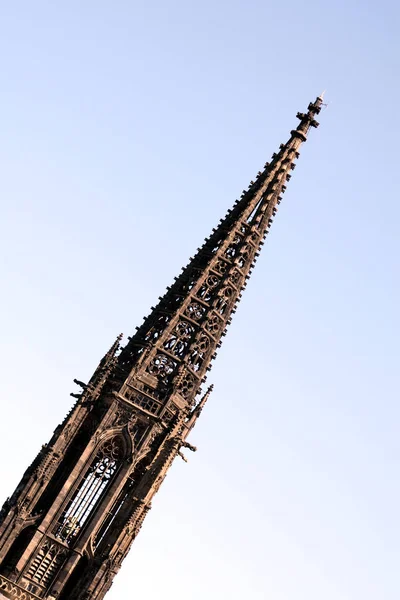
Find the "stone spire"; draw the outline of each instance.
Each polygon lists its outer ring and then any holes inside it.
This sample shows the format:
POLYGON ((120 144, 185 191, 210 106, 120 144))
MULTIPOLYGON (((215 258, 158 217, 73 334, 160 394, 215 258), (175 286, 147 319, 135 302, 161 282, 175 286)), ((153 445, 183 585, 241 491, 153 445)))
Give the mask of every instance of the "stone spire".
POLYGON ((322 96, 308 106, 307 113, 298 113, 299 124, 279 150, 219 223, 121 351, 119 337, 101 361, 88 384, 75 380, 81 391, 73 396, 78 400, 61 425, 57 427, 49 443, 44 445, 0 513, 0 596, 30 600, 103 600, 141 527, 153 499, 176 457, 187 458, 182 450, 196 451, 187 439, 211 394, 212 385, 201 398, 201 386, 224 336, 272 222, 303 143, 311 127, 317 127, 316 117, 322 104, 322 96))
POLYGON ((125 384, 121 393, 128 393, 131 382, 140 380, 149 388, 157 390, 160 400, 173 391, 180 396, 182 402, 193 402, 218 347, 225 333, 273 220, 299 154, 299 148, 306 139, 309 129, 318 126, 315 117, 320 111, 322 98, 318 97, 314 103, 310 103, 307 113, 298 113, 299 125, 293 130, 287 143, 281 145, 278 153, 272 156, 272 160, 242 194, 190 261, 140 327, 120 355, 118 362, 125 384))

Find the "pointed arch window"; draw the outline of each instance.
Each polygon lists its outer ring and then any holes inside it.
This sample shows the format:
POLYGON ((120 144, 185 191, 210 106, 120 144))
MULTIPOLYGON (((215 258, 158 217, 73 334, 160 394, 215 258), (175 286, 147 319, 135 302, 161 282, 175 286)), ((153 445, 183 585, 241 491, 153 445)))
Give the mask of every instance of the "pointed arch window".
POLYGON ((123 456, 123 445, 121 437, 115 437, 106 441, 101 447, 92 463, 63 511, 54 531, 55 536, 70 545, 80 532, 87 521, 96 508, 110 486, 121 464, 123 456))

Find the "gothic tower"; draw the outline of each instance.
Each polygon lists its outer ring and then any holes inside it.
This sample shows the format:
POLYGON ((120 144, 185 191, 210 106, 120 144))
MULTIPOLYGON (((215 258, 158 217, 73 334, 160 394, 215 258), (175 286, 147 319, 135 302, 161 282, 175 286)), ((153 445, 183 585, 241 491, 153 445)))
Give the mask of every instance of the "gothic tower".
POLYGON ((298 113, 299 124, 272 159, 212 232, 125 346, 120 348, 120 336, 104 357, 87 384, 74 380, 81 390, 72 409, 25 473, 18 487, 4 505, 0 515, 0 598, 76 600, 99 600, 103 599, 141 527, 152 501, 176 456, 183 456, 180 449, 196 450, 187 440, 210 394, 211 387, 201 396, 201 387, 240 299, 295 165, 301 144, 306 140, 310 127, 318 127, 315 117, 320 111, 322 98, 318 97, 305 113, 298 113))

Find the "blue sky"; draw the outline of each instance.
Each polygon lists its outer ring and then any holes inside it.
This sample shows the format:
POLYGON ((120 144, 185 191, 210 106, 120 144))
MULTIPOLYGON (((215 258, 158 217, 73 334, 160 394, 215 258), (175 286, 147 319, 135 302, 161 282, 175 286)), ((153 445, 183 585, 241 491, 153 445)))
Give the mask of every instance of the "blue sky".
POLYGON ((25 468, 71 406, 72 378, 87 379, 106 349, 121 330, 128 336, 199 244, 297 123, 295 116, 325 88, 329 107, 320 114, 320 128, 311 132, 250 283, 209 378, 216 388, 190 440, 200 448, 187 464, 175 463, 108 598, 114 600, 130 594, 178 599, 371 600, 398 600, 400 544, 399 425, 399 224, 398 137, 399 9, 396 2, 265 2, 257 1, 149 2, 105 1, 29 2, 17 1, 0 3, 1 116, 0 165, 2 295, 1 308, 2 419, 0 445, 3 461, 0 496, 9 496, 25 468))

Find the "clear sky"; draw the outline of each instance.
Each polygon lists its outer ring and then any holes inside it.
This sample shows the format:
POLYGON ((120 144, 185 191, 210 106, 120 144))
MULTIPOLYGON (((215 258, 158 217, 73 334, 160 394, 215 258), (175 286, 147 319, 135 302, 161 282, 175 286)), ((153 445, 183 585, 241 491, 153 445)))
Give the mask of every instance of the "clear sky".
POLYGON ((200 450, 174 465, 107 599, 142 598, 173 600, 370 600, 399 598, 400 523, 399 352, 399 130, 398 121, 400 9, 395 1, 272 2, 257 0, 172 1, 72 0, 62 2, 13 0, 0 2, 1 130, 0 142, 1 252, 1 499, 9 496, 28 464, 70 408, 74 376, 85 381, 118 333, 130 334, 177 272, 297 122, 295 116, 326 87, 329 106, 320 116, 320 128, 311 132, 244 297, 209 378, 216 388, 190 440, 200 450))

